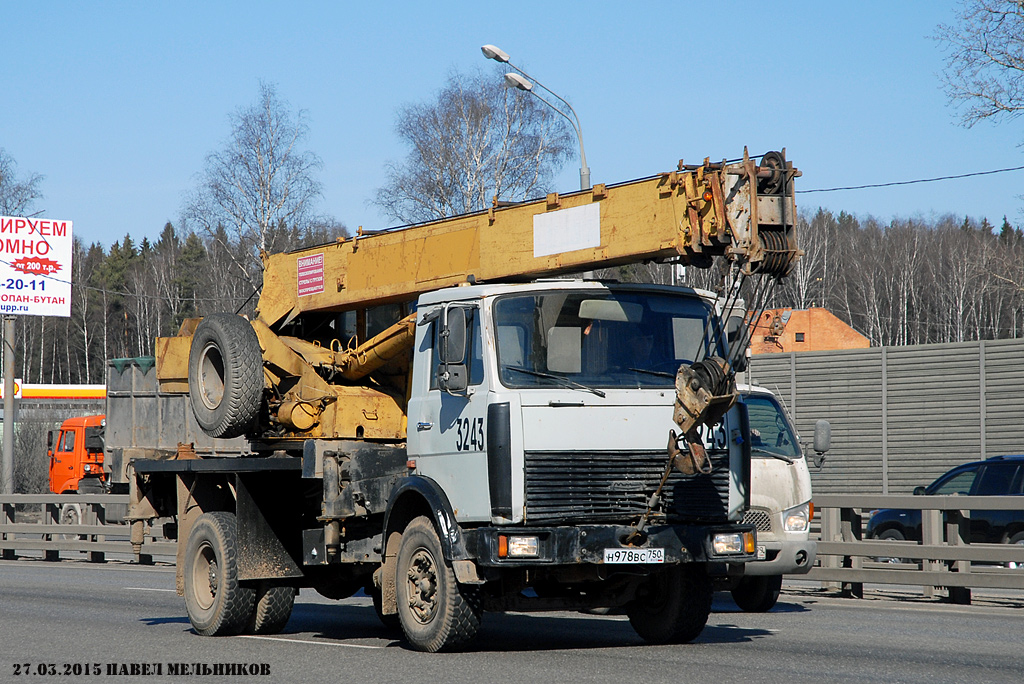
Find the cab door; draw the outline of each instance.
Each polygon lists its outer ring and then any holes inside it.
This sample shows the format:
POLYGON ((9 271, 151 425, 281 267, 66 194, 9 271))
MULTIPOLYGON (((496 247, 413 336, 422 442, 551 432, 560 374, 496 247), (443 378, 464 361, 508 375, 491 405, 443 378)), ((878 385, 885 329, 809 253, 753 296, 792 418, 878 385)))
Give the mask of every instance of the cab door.
POLYGON ((82 475, 76 469, 79 464, 75 454, 76 434, 75 429, 62 429, 59 433, 56 443, 50 448, 50 489, 55 493, 63 493, 67 491, 76 491, 78 481, 82 475))
POLYGON ((443 488, 459 521, 485 521, 490 519, 486 441, 487 389, 481 327, 481 314, 479 306, 462 306, 466 315, 466 349, 464 359, 467 386, 464 391, 446 392, 439 377, 443 370, 440 360, 440 346, 443 342, 442 328, 444 317, 439 316, 426 325, 417 345, 413 382, 413 395, 409 401, 408 424, 408 445, 410 458, 416 459, 418 473, 434 480, 443 488))

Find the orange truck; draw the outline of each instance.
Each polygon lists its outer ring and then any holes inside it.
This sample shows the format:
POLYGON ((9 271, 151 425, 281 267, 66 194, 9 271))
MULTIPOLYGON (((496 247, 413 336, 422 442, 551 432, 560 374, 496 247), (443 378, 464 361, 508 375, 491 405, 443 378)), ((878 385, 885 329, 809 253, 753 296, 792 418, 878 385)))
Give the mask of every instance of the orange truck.
MULTIPOLYGON (((104 437, 105 415, 90 415, 70 418, 64 421, 55 439, 54 431, 48 432, 47 453, 49 460, 50 491, 60 494, 100 494, 109 492, 109 476, 104 470, 104 437)), ((61 524, 80 524, 82 519, 81 506, 75 502, 61 506, 61 524)))

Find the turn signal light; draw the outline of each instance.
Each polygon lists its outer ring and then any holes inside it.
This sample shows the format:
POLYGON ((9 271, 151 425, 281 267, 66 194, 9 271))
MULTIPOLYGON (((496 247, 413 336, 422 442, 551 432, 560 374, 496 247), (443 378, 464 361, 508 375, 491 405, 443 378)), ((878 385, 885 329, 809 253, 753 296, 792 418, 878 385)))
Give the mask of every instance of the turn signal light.
POLYGON ((713 194, 711 189, 705 189, 703 193, 702 198, 705 202, 713 202, 713 194))

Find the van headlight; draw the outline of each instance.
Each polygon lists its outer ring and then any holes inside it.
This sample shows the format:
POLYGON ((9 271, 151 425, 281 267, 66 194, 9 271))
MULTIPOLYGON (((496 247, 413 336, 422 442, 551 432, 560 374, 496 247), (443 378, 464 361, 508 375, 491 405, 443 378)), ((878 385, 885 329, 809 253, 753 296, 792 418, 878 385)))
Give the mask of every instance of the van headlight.
POLYGON ((810 501, 789 509, 783 512, 783 527, 786 532, 798 533, 803 532, 808 532, 810 528, 811 512, 811 506, 810 501))

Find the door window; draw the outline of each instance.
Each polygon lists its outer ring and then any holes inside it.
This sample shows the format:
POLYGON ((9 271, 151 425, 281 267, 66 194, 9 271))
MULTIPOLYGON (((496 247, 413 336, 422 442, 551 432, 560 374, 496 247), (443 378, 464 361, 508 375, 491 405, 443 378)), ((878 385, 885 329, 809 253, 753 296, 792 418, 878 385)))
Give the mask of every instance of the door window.
POLYGON ((75 438, 75 431, 63 431, 58 450, 64 452, 71 452, 74 450, 75 438))
POLYGON ((980 476, 975 495, 986 496, 999 496, 1011 494, 1011 485, 1014 481, 1019 465, 1012 463, 998 463, 996 464, 987 464, 980 476))
POLYGON ((802 458, 802 453, 792 429, 781 408, 773 398, 757 395, 744 396, 743 402, 747 407, 751 432, 751 445, 754 456, 776 454, 793 459, 802 458))
POLYGON ((934 495, 969 495, 977 472, 977 467, 956 472, 950 475, 945 479, 937 482, 933 484, 928 493, 934 495))

